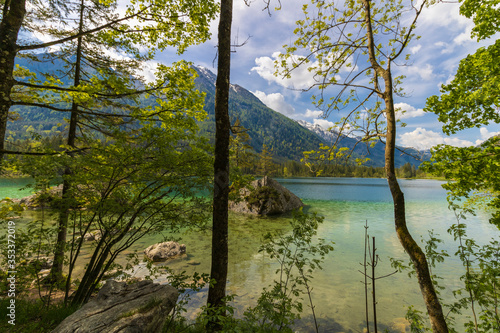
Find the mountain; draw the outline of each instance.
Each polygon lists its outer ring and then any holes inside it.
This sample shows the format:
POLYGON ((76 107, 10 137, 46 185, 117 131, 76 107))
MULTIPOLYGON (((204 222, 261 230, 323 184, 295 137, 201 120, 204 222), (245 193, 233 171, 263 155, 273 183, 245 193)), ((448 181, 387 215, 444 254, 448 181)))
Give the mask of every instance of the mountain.
MULTIPOLYGON (((332 133, 304 121, 295 121, 269 108, 253 94, 238 84, 230 84, 229 102, 231 123, 239 119, 241 125, 246 128, 251 139, 250 144, 259 154, 264 143, 271 149, 275 159, 280 161, 284 161, 289 159, 298 160, 303 157, 303 152, 317 149, 321 143, 330 145, 332 141, 332 133)), ((10 123, 8 129, 12 138, 27 137, 26 133, 31 130, 42 135, 51 133, 55 130, 62 131, 65 126, 63 118, 69 116, 65 113, 33 108, 16 106, 12 109, 20 115, 19 120, 10 123)), ((194 67, 198 74, 196 81, 196 88, 206 94, 204 110, 208 113, 208 120, 199 123, 201 135, 213 138, 215 133, 214 104, 216 75, 206 68, 200 67, 194 67)), ((354 148, 354 156, 366 156, 370 158, 367 166, 384 166, 384 145, 380 143, 369 149, 364 143, 356 145, 357 139, 344 136, 339 145, 343 147, 354 148)), ((62 69, 64 62, 60 60, 52 62, 37 63, 21 58, 18 63, 30 68, 35 72, 54 72, 62 69)), ((421 163, 415 159, 405 154, 399 154, 396 158, 396 168, 408 162, 417 166, 421 163)), ((419 151, 411 150, 411 154, 419 155, 419 151)))
MULTIPOLYGON (((239 85, 231 84, 229 98, 229 113, 232 124, 239 118, 241 126, 246 128, 251 139, 250 144, 257 152, 261 152, 263 143, 272 149, 275 159, 282 160, 290 159, 298 160, 303 156, 302 152, 309 150, 316 149, 323 140, 316 134, 305 128, 296 122, 277 112, 269 108, 254 95, 249 91, 239 85)), ((215 87, 216 75, 204 67, 195 67, 199 77, 195 80, 197 89, 206 93, 205 104, 205 110, 208 114, 208 120, 200 124, 201 131, 213 139, 215 131, 214 111, 215 87)))
MULTIPOLYGON (((378 141, 373 148, 364 143, 359 143, 361 138, 354 138, 343 136, 337 144, 341 147, 347 147, 354 150, 355 155, 368 157, 370 159, 366 164, 367 166, 382 167, 384 166, 385 154, 385 145, 378 141)), ((395 154, 395 167, 398 168, 407 163, 417 166, 419 166, 422 160, 428 160, 430 157, 430 150, 420 151, 413 148, 397 147, 395 154)), ((334 130, 329 131, 316 124, 316 125, 310 123, 302 120, 298 120, 297 123, 315 133, 323 140, 326 145, 331 145, 338 136, 338 132, 334 130)))
MULTIPOLYGON (((259 153, 263 143, 273 148, 275 158, 298 160, 303 157, 303 151, 316 150, 320 143, 331 145, 333 139, 337 137, 337 133, 326 131, 322 127, 301 120, 295 121, 269 108, 249 91, 239 85, 230 84, 229 111, 232 124, 236 119, 240 119, 241 124, 246 128, 251 139, 250 145, 259 153)), ((201 124, 202 131, 208 135, 213 136, 215 131, 214 114, 214 104, 216 75, 206 68, 200 67, 195 67, 199 76, 196 80, 197 89, 206 93, 205 110, 209 116, 209 120, 201 124)), ((354 156, 365 156, 371 159, 365 165, 379 167, 384 166, 385 145, 379 142, 374 147, 370 147, 363 143, 357 144, 359 140, 355 138, 342 137, 338 145, 342 147, 354 148, 354 156)), ((400 167, 406 163, 418 166, 421 162, 409 155, 422 156, 420 152, 414 149, 406 148, 399 148, 407 153, 397 152, 395 160, 396 167, 400 167)))

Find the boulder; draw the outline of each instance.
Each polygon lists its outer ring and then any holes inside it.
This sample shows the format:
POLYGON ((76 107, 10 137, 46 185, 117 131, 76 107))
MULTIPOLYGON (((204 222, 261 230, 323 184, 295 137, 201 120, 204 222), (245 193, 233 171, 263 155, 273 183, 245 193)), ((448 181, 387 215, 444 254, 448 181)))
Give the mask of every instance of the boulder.
POLYGON ((34 258, 30 260, 29 260, 28 264, 32 266, 36 270, 38 271, 51 268, 53 264, 53 259, 48 257, 43 256, 43 257, 34 258))
POLYGON ((151 281, 146 280, 131 284, 109 280, 99 292, 97 296, 63 321, 52 333, 68 333, 76 332, 83 333, 98 332, 117 333, 160 332, 168 313, 172 310, 177 300, 179 293, 173 286, 156 284, 151 281))
POLYGON ((241 200, 234 201, 230 201, 229 205, 229 209, 236 212, 260 215, 267 215, 278 214, 297 209, 304 206, 301 200, 294 194, 276 181, 266 176, 263 178, 252 182, 249 188, 240 189, 240 194, 241 200))
POLYGON ((163 261, 171 258, 176 257, 186 252, 186 248, 185 244, 180 244, 176 242, 172 241, 167 241, 169 242, 164 242, 155 244, 150 246, 144 250, 145 255, 151 260, 156 262, 157 261, 163 261))
POLYGON ((18 203, 24 205, 28 208, 35 209, 39 208, 43 206, 50 207, 53 203, 55 201, 61 197, 62 189, 62 185, 52 187, 46 191, 41 191, 31 195, 24 197, 20 199, 12 199, 13 202, 18 203))
POLYGON ((84 235, 84 241, 99 241, 102 237, 102 232, 99 230, 96 230, 89 232, 84 235))
MULTIPOLYGON (((35 209, 47 208, 56 209, 61 207, 61 201, 63 185, 62 184, 57 186, 51 187, 44 191, 39 191, 31 195, 24 197, 20 199, 12 199, 13 202, 19 204, 23 205, 27 208, 37 210, 35 209)), ((71 209, 81 209, 81 202, 79 202, 79 195, 73 194, 69 203, 71 209)), ((77 192, 78 194, 87 188, 81 185, 76 185, 77 192)))

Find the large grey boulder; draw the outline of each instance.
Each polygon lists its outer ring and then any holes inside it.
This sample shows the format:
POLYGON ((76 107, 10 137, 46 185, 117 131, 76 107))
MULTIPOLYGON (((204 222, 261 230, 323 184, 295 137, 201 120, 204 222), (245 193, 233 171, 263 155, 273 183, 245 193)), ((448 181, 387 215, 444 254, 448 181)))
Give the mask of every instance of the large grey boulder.
POLYGON ((96 332, 123 333, 160 332, 168 313, 173 309, 178 297, 178 291, 173 286, 156 284, 151 281, 146 280, 131 284, 109 280, 103 287, 95 298, 66 318, 52 333, 92 333, 96 332))
POLYGON ((236 212, 260 215, 267 215, 278 214, 300 208, 304 205, 300 199, 294 194, 276 181, 266 176, 263 178, 252 182, 249 188, 240 189, 240 194, 241 200, 235 201, 230 201, 229 205, 229 209, 236 212))
POLYGON ((145 255, 151 260, 155 262, 158 261, 163 261, 171 258, 176 257, 186 252, 186 244, 180 244, 176 242, 172 241, 167 241, 169 242, 164 242, 155 244, 150 246, 144 250, 145 255))

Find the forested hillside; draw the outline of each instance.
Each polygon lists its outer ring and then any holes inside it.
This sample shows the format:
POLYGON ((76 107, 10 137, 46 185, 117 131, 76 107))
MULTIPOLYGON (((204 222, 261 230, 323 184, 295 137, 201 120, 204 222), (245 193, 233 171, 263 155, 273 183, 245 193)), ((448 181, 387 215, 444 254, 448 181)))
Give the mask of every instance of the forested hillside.
MULTIPOLYGON (((281 160, 285 159, 300 160, 303 156, 303 152, 318 149, 320 143, 331 145, 333 137, 324 136, 325 129, 321 134, 313 128, 306 127, 304 122, 297 122, 269 108, 250 92, 237 84, 232 84, 230 94, 230 114, 233 124, 236 119, 240 120, 242 126, 246 128, 251 139, 250 144, 256 152, 261 153, 263 143, 273 149, 274 157, 281 160)), ((209 116, 209 121, 201 125, 202 131, 209 136, 213 136, 214 130, 214 115, 215 75, 210 70, 200 67, 196 67, 199 76, 196 80, 196 84, 199 90, 206 92, 205 109, 209 116)), ((370 159, 365 165, 380 167, 384 165, 384 145, 379 142, 374 147, 370 147, 365 144, 355 144, 359 141, 355 138, 342 137, 339 146, 354 149, 354 157, 366 156, 370 159)), ((407 163, 418 166, 421 162, 414 157, 428 157, 415 149, 402 149, 396 158, 396 167, 400 167, 407 163)))
MULTIPOLYGON (((287 159, 299 160, 302 156, 302 152, 308 150, 315 149, 324 141, 315 134, 307 129, 301 126, 296 122, 269 108, 250 92, 241 86, 233 84, 231 86, 229 104, 229 113, 233 124, 238 118, 241 124, 246 130, 251 139, 250 144, 256 152, 260 153, 262 149, 262 145, 265 144, 273 151, 274 158, 282 160, 287 159)), ((209 116, 209 120, 200 125, 202 133, 212 138, 214 134, 214 108, 215 82, 216 76, 206 68, 196 67, 199 76, 196 80, 198 90, 206 92, 205 105, 205 110, 209 116)))
MULTIPOLYGON (((256 153, 260 153, 264 144, 269 148, 275 161, 300 160, 303 156, 303 152, 317 149, 321 143, 328 145, 331 144, 331 138, 326 137, 312 128, 307 127, 269 108, 249 91, 237 84, 231 84, 229 110, 232 124, 238 119, 247 132, 250 138, 249 143, 256 153)), ((49 110, 36 107, 15 106, 11 109, 16 114, 15 121, 9 122, 7 135, 10 142, 29 138, 34 135, 48 136, 61 134, 65 130, 67 114, 63 112, 49 110)), ((196 80, 196 88, 206 93, 204 108, 208 115, 208 119, 200 124, 200 133, 213 140, 215 126, 214 119, 215 74, 203 67, 195 67, 199 76, 196 80)), ((341 147, 355 148, 353 153, 355 157, 365 156, 370 159, 365 165, 379 167, 384 165, 384 147, 382 143, 378 143, 375 147, 371 148, 364 144, 356 145, 357 139, 344 136, 340 142, 341 147)), ((60 59, 50 61, 33 61, 27 58, 18 58, 18 65, 28 68, 40 77, 46 72, 53 73, 62 72, 64 61, 60 59)), ((406 153, 400 152, 396 158, 396 167, 400 167, 407 163, 418 166, 421 162, 412 156, 421 156, 420 152, 410 148, 406 153)), ((153 100, 143 99, 144 105, 152 104, 153 100)), ((40 60, 44 55, 39 55, 40 60)), ((64 76, 60 78, 64 81, 64 76)))

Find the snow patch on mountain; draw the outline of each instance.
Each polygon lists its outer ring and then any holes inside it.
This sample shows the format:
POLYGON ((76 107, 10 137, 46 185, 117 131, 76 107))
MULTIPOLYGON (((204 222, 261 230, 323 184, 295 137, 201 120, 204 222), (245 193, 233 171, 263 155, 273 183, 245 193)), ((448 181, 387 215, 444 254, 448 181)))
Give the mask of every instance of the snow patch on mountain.
POLYGON ((338 132, 332 129, 333 130, 326 130, 318 124, 313 124, 303 120, 297 120, 295 121, 303 127, 311 131, 317 135, 322 139, 327 142, 330 142, 338 137, 338 132))
POLYGON ((201 66, 196 66, 200 73, 215 86, 217 76, 216 78, 216 76, 213 72, 206 68, 201 66))

